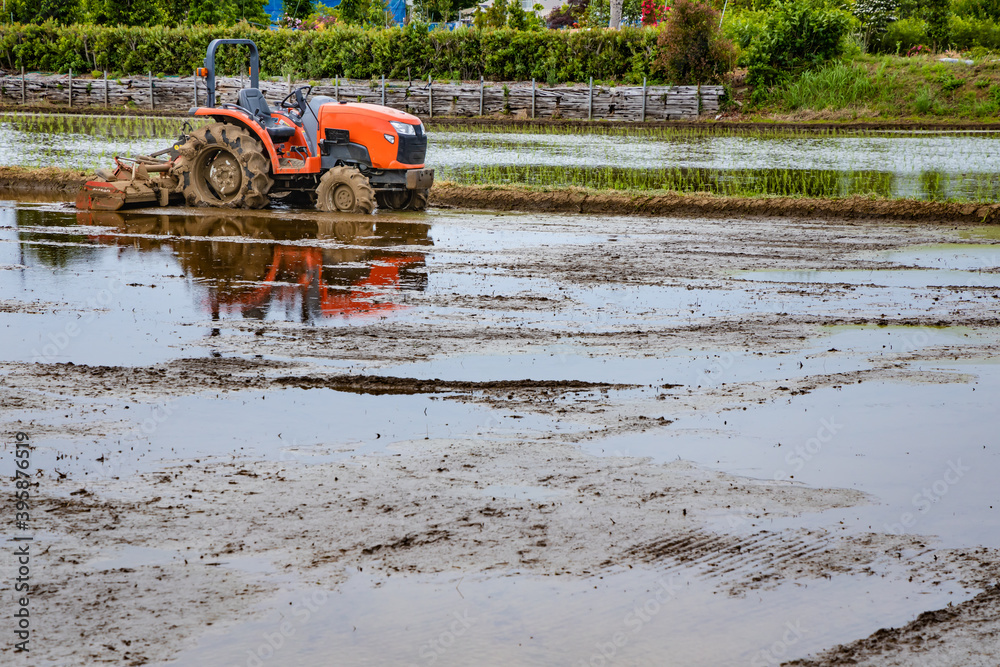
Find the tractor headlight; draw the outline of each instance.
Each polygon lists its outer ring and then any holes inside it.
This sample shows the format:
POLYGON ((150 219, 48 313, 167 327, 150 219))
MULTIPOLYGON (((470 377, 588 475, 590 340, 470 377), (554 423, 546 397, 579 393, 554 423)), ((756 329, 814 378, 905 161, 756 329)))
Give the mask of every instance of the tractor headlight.
POLYGON ((398 121, 389 121, 390 125, 396 130, 398 134, 403 135, 415 135, 416 133, 415 126, 410 124, 398 121))

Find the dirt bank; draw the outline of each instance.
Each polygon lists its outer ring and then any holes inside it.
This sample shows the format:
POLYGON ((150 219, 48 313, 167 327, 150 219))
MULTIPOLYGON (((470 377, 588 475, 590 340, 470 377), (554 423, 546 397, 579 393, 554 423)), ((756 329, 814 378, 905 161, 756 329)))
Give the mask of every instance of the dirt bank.
POLYGON ((2 166, 0 170, 0 191, 15 197, 21 194, 47 194, 58 195, 76 192, 88 179, 92 174, 78 170, 69 170, 56 167, 37 168, 14 166, 2 166))
POLYGON ((824 199, 773 197, 750 198, 726 197, 702 194, 639 195, 609 192, 595 192, 574 188, 539 190, 520 188, 497 188, 489 186, 466 186, 443 183, 434 187, 431 194, 431 204, 466 208, 510 211, 629 215, 702 217, 729 217, 733 216, 830 218, 843 220, 866 219, 956 223, 994 223, 1000 221, 1000 204, 965 204, 904 200, 885 200, 857 196, 840 199, 824 199))
POLYGON ((881 629, 867 638, 823 652, 813 660, 797 660, 784 664, 788 667, 834 667, 844 665, 860 665, 890 667, 961 665, 965 667, 992 667, 997 661, 996 650, 1000 649, 1000 620, 997 616, 1000 605, 1000 583, 988 588, 974 598, 959 604, 921 614, 916 620, 900 628, 881 629))

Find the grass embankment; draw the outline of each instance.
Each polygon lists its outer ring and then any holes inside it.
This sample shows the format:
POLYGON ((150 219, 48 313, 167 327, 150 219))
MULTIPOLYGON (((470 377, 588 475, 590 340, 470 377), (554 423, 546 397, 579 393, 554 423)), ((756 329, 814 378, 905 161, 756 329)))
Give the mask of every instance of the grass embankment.
MULTIPOLYGON (((987 224, 1000 223, 1000 204, 948 203, 857 196, 834 199, 795 197, 730 197, 705 194, 611 192, 576 188, 551 188, 472 186, 443 182, 435 185, 430 194, 430 205, 504 211, 575 213, 595 215, 627 215, 705 217, 807 217, 817 219, 879 219, 912 222, 987 224)), ((84 172, 54 168, 0 167, 0 191, 11 194, 26 193, 49 193, 60 198, 74 193, 89 177, 84 172)))
MULTIPOLYGON (((945 123, 956 122, 997 122, 1000 118, 1000 62, 994 62, 991 56, 975 60, 973 65, 938 62, 939 56, 916 56, 912 57, 863 55, 829 64, 817 70, 805 72, 789 83, 773 91, 764 105, 752 112, 738 115, 740 120, 775 121, 904 121, 945 123)), ((737 101, 743 91, 737 87, 737 101)), ((960 59, 960 54, 949 54, 960 59)))

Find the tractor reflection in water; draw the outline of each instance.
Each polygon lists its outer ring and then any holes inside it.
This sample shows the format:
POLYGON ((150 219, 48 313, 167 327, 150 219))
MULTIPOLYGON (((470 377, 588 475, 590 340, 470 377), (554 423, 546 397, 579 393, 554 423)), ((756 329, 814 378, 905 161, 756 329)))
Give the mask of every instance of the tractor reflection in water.
POLYGON ((93 237, 102 244, 134 247, 143 251, 156 251, 168 246, 176 256, 188 277, 207 287, 206 307, 214 321, 223 317, 265 318, 314 323, 324 318, 377 315, 405 308, 399 297, 401 292, 425 290, 427 279, 423 254, 411 247, 432 245, 428 224, 374 220, 369 216, 340 216, 336 218, 287 220, 241 214, 197 216, 124 214, 115 212, 78 212, 78 224, 117 228, 117 233, 93 237), (119 234, 144 235, 140 239, 119 234))

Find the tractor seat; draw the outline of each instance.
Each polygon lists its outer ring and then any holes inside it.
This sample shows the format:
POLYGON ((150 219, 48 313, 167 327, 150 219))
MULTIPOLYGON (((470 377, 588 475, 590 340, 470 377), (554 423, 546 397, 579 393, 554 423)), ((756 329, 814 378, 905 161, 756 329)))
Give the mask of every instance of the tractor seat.
POLYGON ((257 121, 267 132, 273 142, 282 143, 292 138, 296 134, 296 129, 279 123, 272 117, 270 109, 261 91, 254 88, 242 89, 238 94, 238 105, 251 112, 257 121))

